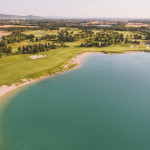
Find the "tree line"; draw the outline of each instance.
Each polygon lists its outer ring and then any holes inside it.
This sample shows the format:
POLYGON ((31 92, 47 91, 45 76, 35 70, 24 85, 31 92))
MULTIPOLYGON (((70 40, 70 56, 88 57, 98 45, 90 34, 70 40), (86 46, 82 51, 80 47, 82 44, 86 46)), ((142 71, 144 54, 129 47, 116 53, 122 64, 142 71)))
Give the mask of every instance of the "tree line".
POLYGON ((81 47, 94 47, 92 46, 99 47, 103 47, 108 46, 114 44, 119 44, 124 41, 124 35, 122 34, 117 33, 119 32, 108 31, 110 32, 99 32, 95 35, 94 35, 90 38, 85 41, 85 43, 81 43, 81 47))
POLYGON ((18 48, 18 54, 34 54, 39 52, 43 52, 47 51, 51 49, 55 49, 61 47, 68 47, 68 46, 64 44, 66 43, 61 42, 53 42, 52 44, 48 43, 42 44, 41 43, 32 45, 23 46, 18 48))
MULTIPOLYGON (((135 41, 129 40, 129 38, 127 35, 125 39, 124 35, 121 32, 121 34, 117 32, 111 31, 106 31, 104 32, 100 32, 96 33, 96 34, 95 36, 92 32, 88 32, 90 36, 90 38, 86 39, 84 43, 80 43, 82 44, 79 46, 84 47, 104 47, 112 45, 116 45, 121 43, 128 44, 140 44, 140 41, 133 40, 135 41)), ((138 36, 135 38, 140 39, 143 37, 135 35, 135 36, 133 37, 138 36)), ((134 35, 130 35, 130 39, 132 36, 134 35)))
POLYGON ((2 42, 6 42, 4 43, 9 44, 17 42, 19 43, 19 42, 29 39, 31 40, 32 39, 36 37, 32 34, 28 35, 27 35, 17 31, 18 32, 14 32, 10 35, 4 36, 2 38, 2 42))

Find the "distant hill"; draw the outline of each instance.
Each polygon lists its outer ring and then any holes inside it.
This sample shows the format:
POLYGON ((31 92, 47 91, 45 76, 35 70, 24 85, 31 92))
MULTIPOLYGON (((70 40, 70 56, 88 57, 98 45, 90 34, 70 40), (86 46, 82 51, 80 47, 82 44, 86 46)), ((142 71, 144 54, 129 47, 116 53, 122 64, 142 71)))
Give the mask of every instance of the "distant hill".
POLYGON ((4 14, 0 14, 0 20, 6 20, 4 19, 13 20, 17 20, 15 19, 22 20, 35 20, 44 19, 44 18, 37 16, 30 15, 26 16, 12 15, 4 14))

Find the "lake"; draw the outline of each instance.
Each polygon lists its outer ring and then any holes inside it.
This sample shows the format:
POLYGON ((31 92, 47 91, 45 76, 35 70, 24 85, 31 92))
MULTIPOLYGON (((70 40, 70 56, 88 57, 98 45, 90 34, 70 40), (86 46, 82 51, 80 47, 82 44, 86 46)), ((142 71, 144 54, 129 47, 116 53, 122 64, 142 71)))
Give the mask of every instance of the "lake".
POLYGON ((82 65, 80 68, 49 78, 27 87, 15 93, 10 97, 6 99, 7 103, 2 106, 3 110, 1 113, 0 126, 1 149, 4 150, 150 150, 150 53, 131 53, 123 55, 118 54, 114 55, 105 55, 105 54, 90 56, 84 60, 82 65))

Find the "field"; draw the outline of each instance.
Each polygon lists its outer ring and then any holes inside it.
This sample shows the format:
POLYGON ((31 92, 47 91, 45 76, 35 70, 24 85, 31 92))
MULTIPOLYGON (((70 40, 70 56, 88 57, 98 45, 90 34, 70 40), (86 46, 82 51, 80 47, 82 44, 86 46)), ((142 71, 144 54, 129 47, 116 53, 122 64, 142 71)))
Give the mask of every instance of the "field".
POLYGON ((33 34, 37 37, 41 37, 47 34, 57 34, 58 31, 56 30, 50 31, 52 30, 33 30, 24 32, 23 33, 27 35, 32 34, 33 34))
MULTIPOLYGON (((57 35, 58 34, 58 30, 52 30, 54 31, 48 30, 33 30, 24 32, 23 33, 27 35, 32 34, 36 35, 35 36, 39 38, 43 36, 49 34, 50 35, 54 34, 52 35, 57 35)), ((30 40, 25 40, 27 41, 23 41, 19 43, 10 44, 10 45, 13 49, 13 52, 16 52, 18 49, 18 47, 22 47, 23 46, 36 44, 43 43, 41 44, 45 43, 49 43, 47 42, 52 43, 50 41, 44 40, 43 40, 39 42, 33 42, 35 43, 28 41, 30 40)), ((71 29, 70 32, 73 31, 75 34, 80 32, 80 30, 76 29, 71 29)), ((66 29, 64 28, 60 28, 60 30, 66 29)), ((72 43, 70 44, 75 44, 73 43, 72 43)))
POLYGON ((3 35, 4 36, 11 34, 11 32, 0 31, 0 37, 1 39, 3 35))
POLYGON ((34 28, 38 26, 30 26, 24 25, 26 26, 20 25, 0 25, 0 28, 4 28, 17 27, 23 27, 34 28))
POLYGON ((137 23, 129 23, 125 26, 128 27, 148 27, 149 25, 150 24, 137 23))
MULTIPOLYGON (((0 86, 5 85, 12 85, 10 84, 21 82, 22 79, 26 79, 37 78, 56 72, 62 65, 63 64, 67 62, 78 54, 91 51, 91 52, 95 52, 116 53, 123 53, 126 51, 137 51, 150 50, 150 48, 146 47, 145 43, 142 43, 139 47, 135 46, 134 47, 130 44, 126 44, 114 45, 106 47, 101 48, 91 47, 92 48, 79 47, 82 41, 80 39, 79 41, 73 42, 69 42, 65 43, 70 46, 67 48, 60 48, 37 54, 48 55, 46 56, 48 57, 35 60, 33 60, 29 58, 29 54, 16 55, 0 58, 0 86)), ((24 34, 34 34, 39 37, 43 34, 58 34, 56 33, 58 32, 54 31, 34 30, 33 31, 29 31, 24 34)), ((27 40, 23 42, 11 44, 12 47, 14 52, 16 51, 18 47, 23 45, 30 44, 34 44, 27 40)), ((129 35, 132 33, 130 32, 124 32, 125 35, 129 35)), ((81 32, 76 30, 75 30, 75 32, 81 32)), ((44 42, 42 43, 46 42, 48 41, 42 41, 44 42)))
POLYGON ((28 41, 30 40, 26 40, 19 43, 15 43, 11 44, 8 45, 11 46, 13 49, 13 53, 17 52, 19 46, 20 47, 28 45, 39 44, 39 43, 43 44, 48 43, 52 43, 50 41, 44 40, 43 40, 39 42, 33 42, 35 43, 28 41))

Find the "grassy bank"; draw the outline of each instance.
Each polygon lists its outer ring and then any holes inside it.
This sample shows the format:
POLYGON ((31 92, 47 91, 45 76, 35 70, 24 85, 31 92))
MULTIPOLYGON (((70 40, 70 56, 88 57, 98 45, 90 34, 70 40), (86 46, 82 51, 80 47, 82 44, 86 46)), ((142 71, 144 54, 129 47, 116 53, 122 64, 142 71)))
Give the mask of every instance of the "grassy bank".
MULTIPOLYGON (((5 85, 10 85, 14 83, 22 82, 22 79, 26 79, 39 78, 39 77, 54 73, 57 69, 72 58, 79 54, 86 52, 94 52, 115 53, 123 53, 126 51, 144 51, 142 50, 150 51, 150 49, 146 48, 146 45, 142 42, 138 48, 137 46, 133 47, 132 48, 130 44, 126 44, 114 45, 106 47, 99 48, 93 47, 90 48, 86 47, 79 47, 80 43, 81 44, 82 40, 79 41, 65 43, 70 47, 66 48, 60 48, 41 53, 36 54, 40 55, 38 54, 47 55, 47 57, 39 59, 34 60, 30 59, 29 54, 14 55, 6 57, 0 58, 0 86, 5 85)), ((28 44, 33 44, 29 40, 18 43, 11 44, 12 48, 13 46, 13 51, 17 51, 17 47, 22 46, 28 44)), ((26 32, 26 34, 31 34, 40 35, 44 33, 46 33, 46 31, 36 30, 38 31, 34 31, 26 32)), ((55 31, 48 31, 48 35, 55 31)), ((124 34, 132 34, 128 32, 127 32, 124 34)), ((47 41, 43 41, 43 43, 45 42, 47 41)))
POLYGON ((126 51, 142 51, 143 49, 143 47, 139 48, 134 47, 136 48, 125 47, 124 45, 119 45, 121 46, 113 46, 101 48, 83 48, 72 46, 68 48, 61 48, 53 50, 47 51, 49 52, 39 53, 41 54, 45 54, 48 56, 45 58, 34 60, 30 59, 28 54, 24 55, 17 55, 6 57, 0 59, 0 75, 1 73, 0 81, 0 85, 6 85, 4 84, 11 85, 12 83, 16 83, 18 82, 22 79, 37 78, 41 76, 50 74, 54 70, 58 67, 60 66, 76 55, 79 54, 90 51, 93 52, 97 52, 99 51, 109 53, 122 53, 126 51))

